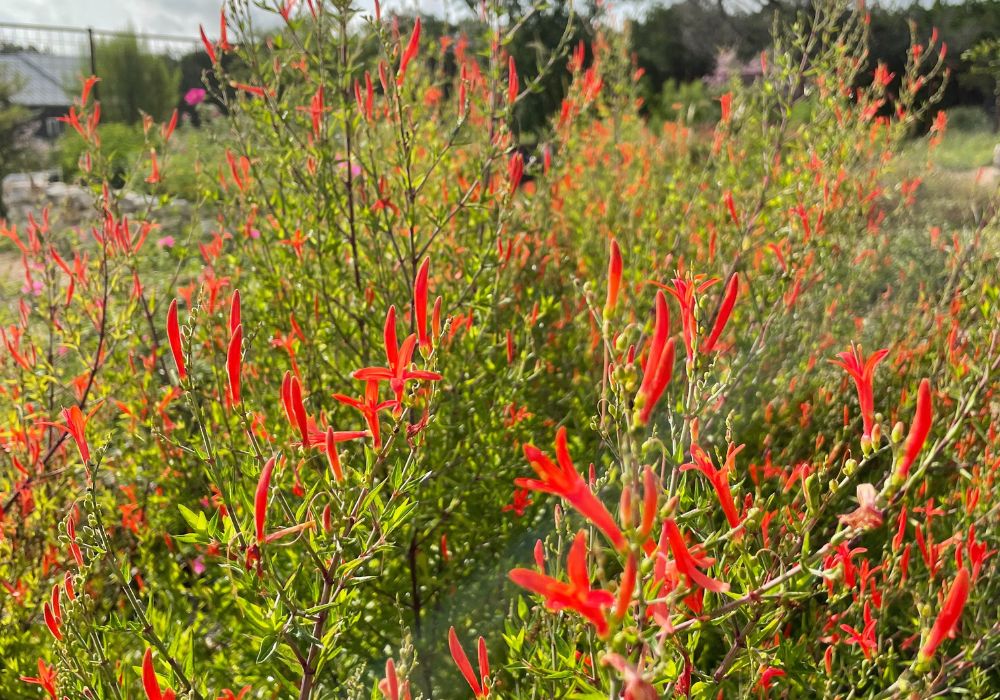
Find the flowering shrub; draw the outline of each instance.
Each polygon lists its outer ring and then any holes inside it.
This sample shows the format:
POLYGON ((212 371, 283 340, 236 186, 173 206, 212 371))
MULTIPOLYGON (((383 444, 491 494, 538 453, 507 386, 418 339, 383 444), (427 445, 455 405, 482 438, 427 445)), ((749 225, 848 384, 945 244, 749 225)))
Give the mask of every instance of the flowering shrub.
MULTIPOLYGON (((671 121, 654 131, 641 119, 636 74, 616 33, 604 31, 591 47, 556 46, 541 68, 567 71, 568 93, 536 158, 516 148, 513 108, 536 85, 502 48, 519 26, 485 8, 479 34, 428 41, 420 28, 376 13, 358 20, 346 2, 282 3, 282 32, 257 44, 246 4, 228 5, 217 36, 203 29, 204 42, 231 122, 223 158, 199 168, 206 204, 199 221, 162 231, 152 209, 133 221, 120 214, 90 80, 66 120, 87 144, 80 166, 100 200, 91 228, 53 232, 42 213, 26 230, 2 229, 22 256, 25 284, 3 323, 3 506, 0 688, 9 696, 156 698, 386 697, 655 697, 984 695, 997 686, 996 523, 998 319, 997 234, 991 211, 943 230, 912 209, 922 183, 893 176, 893 153, 933 99, 944 49, 936 37, 914 39, 900 92, 889 94, 884 67, 865 66, 865 11, 827 2, 777 32, 758 80, 720 95, 720 122, 701 132, 671 121)), ((174 122, 145 124, 146 157, 131 179, 155 187, 170 166, 174 122)))

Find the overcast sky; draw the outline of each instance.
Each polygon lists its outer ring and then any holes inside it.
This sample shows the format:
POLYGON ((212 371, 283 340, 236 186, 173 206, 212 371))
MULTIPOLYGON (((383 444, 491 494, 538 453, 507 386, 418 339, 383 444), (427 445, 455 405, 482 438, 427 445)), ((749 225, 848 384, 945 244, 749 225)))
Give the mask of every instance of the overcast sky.
MULTIPOLYGON (((203 23, 213 37, 218 31, 218 14, 222 0, 0 0, 0 22, 42 24, 81 27, 109 30, 119 30, 130 26, 138 32, 168 34, 197 38, 198 24, 203 23)), ((384 10, 405 8, 409 10, 418 9, 425 12, 454 14, 459 7, 464 6, 463 0, 382 0, 384 10)), ((369 12, 373 6, 373 0, 355 0, 355 5, 369 12)), ((257 13, 265 21, 273 21, 274 14, 257 13)))

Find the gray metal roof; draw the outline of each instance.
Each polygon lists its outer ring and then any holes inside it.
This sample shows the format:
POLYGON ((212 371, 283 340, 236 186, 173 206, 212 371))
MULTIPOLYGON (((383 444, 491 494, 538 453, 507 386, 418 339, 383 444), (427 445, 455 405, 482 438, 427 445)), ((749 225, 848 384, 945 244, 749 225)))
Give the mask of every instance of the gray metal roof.
POLYGON ((80 87, 78 77, 83 71, 83 59, 75 56, 63 56, 29 52, 19 52, 0 55, 0 75, 8 79, 13 78, 20 89, 11 97, 14 103, 30 107, 68 107, 72 102, 70 95, 78 91, 80 87))

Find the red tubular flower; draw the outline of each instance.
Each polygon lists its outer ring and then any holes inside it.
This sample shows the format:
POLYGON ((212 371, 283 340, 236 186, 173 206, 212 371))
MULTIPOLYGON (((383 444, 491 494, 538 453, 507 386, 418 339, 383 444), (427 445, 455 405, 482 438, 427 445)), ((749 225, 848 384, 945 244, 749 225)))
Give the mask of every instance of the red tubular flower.
POLYGON ((738 227, 741 225, 733 197, 732 192, 728 191, 724 194, 724 199, 728 210, 734 224, 738 227))
POLYGON ((385 669, 386 675, 384 679, 379 682, 379 690, 387 700, 411 700, 411 695, 409 688, 409 681, 405 681, 400 685, 394 662, 391 658, 387 660, 385 669))
POLYGON ((484 693, 484 697, 489 694, 489 689, 487 686, 487 679, 490 674, 489 662, 486 645, 484 638, 481 635, 478 640, 477 650, 479 671, 483 686, 484 693))
POLYGON ((227 23, 224 8, 220 10, 220 34, 219 47, 222 52, 231 51, 234 49, 233 45, 229 43, 227 35, 227 23))
POLYGON ((84 564, 84 560, 79 546, 76 541, 75 524, 73 518, 71 517, 67 519, 66 526, 66 532, 69 539, 69 546, 71 554, 78 568, 83 568, 84 564))
POLYGON ((729 122, 731 118, 733 94, 732 92, 727 92, 720 97, 721 115, 721 122, 725 124, 729 122))
POLYGON ((241 376, 242 354, 242 325, 238 325, 233 333, 228 347, 227 356, 227 373, 231 399, 234 406, 240 403, 241 397, 241 376))
POLYGON ((478 659, 480 674, 478 679, 467 656, 458 639, 453 625, 449 630, 449 646, 452 657, 463 676, 470 686, 476 698, 488 697, 489 689, 486 684, 489 673, 488 660, 486 656, 485 640, 480 636, 478 644, 478 659))
POLYGON ((603 611, 614 604, 615 598, 612 592, 591 588, 586 563, 587 552, 585 534, 581 529, 577 534, 568 556, 567 565, 568 582, 563 582, 532 570, 519 568, 510 571, 509 576, 514 583, 544 597, 546 606, 553 611, 571 608, 593 623, 600 637, 606 636, 609 631, 609 625, 603 611))
POLYGON ((432 342, 428 333, 427 320, 428 278, 430 261, 429 257, 424 259, 418 271, 414 286, 414 311, 415 323, 421 351, 425 357, 429 355, 432 349, 432 342))
POLYGON ((523 174, 524 162, 523 157, 520 152, 515 152, 510 158, 508 162, 508 180, 512 191, 517 189, 520 184, 523 174))
POLYGON ((266 514, 267 509, 269 488, 273 469, 278 458, 275 456, 267 461, 260 475, 256 489, 254 502, 255 522, 255 532, 258 545, 263 543, 265 538, 264 534, 265 530, 266 514))
POLYGON ((43 606, 43 615, 44 621, 48 629, 55 639, 62 642, 63 636, 60 627, 61 622, 58 618, 47 601, 43 606))
POLYGON ((739 286, 738 281, 738 276, 734 273, 731 277, 729 282, 725 290, 722 303, 712 329, 708 337, 702 344, 701 351, 705 354, 712 352, 716 347, 717 342, 727 323, 733 310, 738 293, 739 286))
POLYGON ((379 683, 380 690, 387 700, 399 700, 399 695, 398 678, 396 673, 395 664, 391 658, 387 660, 385 668, 385 679, 379 683))
POLYGON ((89 446, 87 442, 85 433, 86 423, 89 416, 85 418, 78 405, 74 405, 67 409, 63 409, 62 413, 66 426, 58 426, 71 435, 77 445, 81 458, 85 463, 89 462, 90 458, 89 446))
POLYGON ((652 377, 648 394, 645 398, 638 415, 638 425, 645 425, 649 420, 653 410, 671 379, 675 356, 675 340, 671 337, 664 346, 659 359, 656 364, 656 370, 652 377))
POLYGON ((417 340, 416 335, 412 334, 404 340, 402 346, 396 348, 395 319, 394 307, 390 307, 390 314, 387 318, 384 334, 388 367, 368 367, 357 370, 352 374, 353 378, 363 381, 388 381, 395 396, 394 406, 397 416, 401 413, 403 405, 402 401, 405 390, 405 383, 412 380, 425 381, 440 381, 443 375, 430 371, 409 369, 417 340))
POLYGON ((143 657, 142 668, 142 677, 143 687, 148 700, 174 700, 175 694, 173 690, 169 689, 162 691, 159 684, 153 664, 151 648, 147 647, 143 657))
POLYGON ((294 419, 302 440, 303 447, 308 448, 310 444, 308 425, 308 417, 304 405, 301 385, 297 377, 293 375, 290 379, 289 388, 289 403, 294 419))
POLYGON ((661 557, 663 546, 663 540, 666 539, 670 549, 677 572, 685 576, 691 584, 696 584, 707 590, 715 592, 724 592, 729 590, 729 584, 707 577, 698 568, 706 568, 714 563, 714 559, 708 558, 693 554, 688 548, 676 523, 672 518, 666 518, 661 535, 661 557))
POLYGON ((637 565, 636 556, 630 553, 622 576, 622 579, 616 600, 614 611, 615 618, 622 619, 627 612, 630 604, 636 581, 637 573, 637 565))
POLYGON ((99 77, 92 75, 82 80, 83 84, 81 94, 81 105, 86 105, 90 94, 94 86, 100 79, 99 77))
POLYGON ((861 347, 852 345, 851 350, 838 354, 839 360, 831 360, 832 363, 842 368, 849 374, 856 384, 859 401, 864 427, 864 436, 871 437, 874 421, 873 378, 875 368, 889 353, 888 349, 882 349, 875 352, 867 359, 863 355, 861 347))
POLYGON ((418 16, 415 21, 414 28, 409 40, 408 44, 401 58, 399 69, 397 75, 397 86, 402 86, 404 81, 407 68, 409 63, 418 53, 421 28, 421 21, 418 16))
POLYGON ((614 311, 617 304, 623 267, 621 252, 616 240, 612 238, 610 246, 610 253, 608 271, 608 285, 606 301, 603 313, 605 318, 609 317, 614 311))
POLYGON ((217 58, 215 50, 212 44, 209 40, 202 25, 199 25, 200 36, 205 50, 210 59, 211 62, 214 66, 217 62, 217 58))
MULTIPOLYGON (((625 700, 659 700, 659 696, 652 684, 645 680, 636 668, 627 662, 625 658, 616 653, 608 653, 602 659, 602 664, 611 666, 624 676, 625 682, 621 697, 625 700)), ((681 685, 677 684, 674 689, 676 693, 687 697, 687 692, 682 690, 681 685)))
POLYGON ((431 331, 434 338, 440 337, 441 331, 441 316, 443 300, 441 296, 435 298, 431 319, 431 331))
POLYGON ((644 490, 642 520, 639 532, 642 538, 647 537, 651 531, 657 511, 657 507, 660 488, 660 482, 658 477, 651 467, 646 467, 644 474, 644 490))
POLYGON ((164 142, 169 141, 177 125, 179 114, 176 108, 173 111, 170 119, 166 125, 161 127, 161 132, 164 142))
POLYGON ((729 475, 734 468, 735 456, 743 449, 744 445, 736 446, 729 444, 726 460, 722 468, 715 469, 712 459, 700 446, 693 444, 691 448, 693 463, 688 463, 681 466, 682 471, 695 469, 705 475, 716 492, 719 501, 730 527, 734 529, 740 526, 740 520, 729 484, 729 475))
POLYGON ((704 279, 704 275, 697 275, 689 280, 674 278, 672 287, 653 281, 653 284, 670 294, 676 299, 680 307, 683 335, 689 364, 693 361, 695 344, 695 338, 697 334, 697 325, 695 317, 695 309, 697 305, 696 295, 705 291, 718 282, 717 278, 704 279))
POLYGON ((383 332, 384 349, 386 354, 387 363, 390 367, 397 362, 398 356, 398 343, 396 331, 396 310, 394 305, 390 305, 384 325, 383 332))
POLYGON ((149 184, 157 184, 160 180, 160 173, 155 149, 150 149, 151 165, 151 174, 145 178, 145 182, 149 184))
POLYGON ((237 288, 232 294, 229 321, 230 334, 235 333, 236 328, 241 325, 241 302, 240 293, 237 288))
POLYGON ((673 342, 667 340, 669 333, 669 311, 663 291, 658 291, 655 304, 655 328, 643 370, 643 378, 636 396, 635 403, 640 412, 637 418, 640 424, 645 424, 648 420, 655 404, 670 378, 674 357, 673 342), (663 383, 658 393, 654 390, 659 383, 663 383), (661 364, 665 365, 661 370, 661 364))
POLYGON ((524 454, 540 479, 522 478, 515 479, 515 484, 527 489, 556 495, 564 499, 606 535, 618 550, 625 550, 627 543, 624 536, 605 506, 591 491, 574 466, 568 452, 565 426, 557 431, 555 444, 558 467, 545 454, 532 445, 528 444, 524 445, 524 454))
POLYGON ((518 74, 517 73, 515 61, 513 56, 508 56, 508 105, 514 105, 520 91, 518 74))
POLYGON ((930 430, 932 419, 932 399, 929 379, 924 378, 919 385, 916 410, 915 416, 905 445, 904 455, 897 472, 901 478, 906 478, 912 465, 915 461, 925 442, 930 430))
POLYGON ((937 648, 947 636, 952 636, 968 597, 970 585, 970 576, 967 568, 960 568, 944 602, 927 639, 921 648, 918 657, 918 662, 926 662, 932 658, 937 648))
POLYGON ((336 444, 336 434, 333 427, 328 427, 325 438, 325 448, 328 460, 337 482, 343 481, 343 474, 339 456, 336 444))
POLYGON ((27 683, 41 686, 45 691, 51 700, 56 700, 58 697, 56 685, 57 681, 57 677, 55 667, 48 665, 42 658, 38 658, 38 676, 35 677, 21 676, 20 680, 27 683))
POLYGON ((379 402, 379 381, 371 380, 366 383, 365 393, 362 398, 357 399, 341 394, 333 394, 332 397, 339 402, 353 407, 361 412, 367 423, 376 450, 380 450, 382 445, 380 434, 380 425, 378 417, 379 412, 396 405, 394 401, 379 402))

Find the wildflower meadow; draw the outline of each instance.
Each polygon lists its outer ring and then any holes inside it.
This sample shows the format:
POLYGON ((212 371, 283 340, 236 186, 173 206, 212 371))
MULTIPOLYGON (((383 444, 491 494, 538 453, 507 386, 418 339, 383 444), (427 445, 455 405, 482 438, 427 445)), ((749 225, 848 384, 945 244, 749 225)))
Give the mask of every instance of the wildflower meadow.
POLYGON ((755 74, 720 87, 710 122, 648 118, 625 26, 598 23, 584 40, 566 32, 522 63, 506 49, 523 26, 490 2, 476 3, 462 33, 433 34, 430 19, 355 8, 349 0, 263 2, 280 23, 263 34, 246 0, 226 1, 217 26, 203 26, 204 83, 184 96, 191 110, 215 110, 199 133, 176 115, 144 118, 140 154, 126 164, 102 139, 101 82, 83 74, 64 124, 78 144, 78 178, 95 197, 88 221, 65 227, 44 210, 0 228, 3 248, 15 257, 0 304, 0 697, 231 700, 307 698, 873 698, 1000 697, 1000 436, 1000 239, 994 195, 943 211, 928 199, 949 120, 934 104, 948 80, 943 39, 914 29, 902 74, 870 58, 868 9, 851 1, 817 0, 774 22, 770 48, 753 59, 755 74), (518 116, 550 75, 565 83, 565 95, 543 128, 526 135, 518 116), (190 210, 167 222, 158 213, 178 196, 172 173, 182 169, 190 210), (128 191, 149 193, 138 213, 122 213, 128 191))

